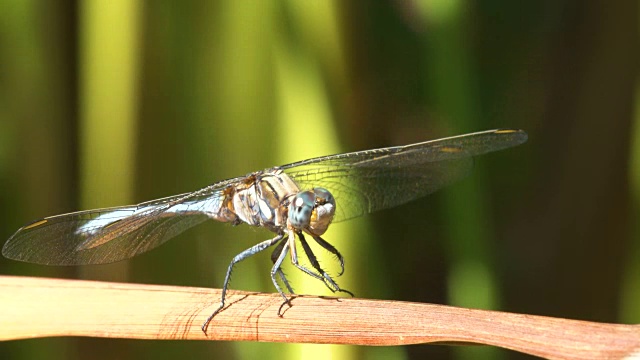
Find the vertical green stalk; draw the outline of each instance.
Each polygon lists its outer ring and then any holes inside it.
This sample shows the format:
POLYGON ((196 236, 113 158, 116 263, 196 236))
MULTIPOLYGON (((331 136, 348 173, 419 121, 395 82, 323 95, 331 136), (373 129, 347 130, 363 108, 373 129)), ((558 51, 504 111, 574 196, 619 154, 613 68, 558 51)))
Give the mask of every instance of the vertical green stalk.
MULTIPOLYGON (((140 12, 139 3, 125 0, 99 0, 80 3, 79 15, 80 30, 79 49, 80 82, 79 86, 80 146, 80 188, 81 208, 86 209, 129 204, 133 199, 135 172, 137 97, 137 89, 139 65, 139 25, 140 12)), ((82 266, 81 270, 85 275, 91 273, 92 278, 99 276, 102 269, 82 266)), ((126 271, 126 263, 117 263, 111 269, 121 274, 126 271)))
MULTIPOLYGON (((10 234, 28 221, 73 207, 73 188, 68 184, 73 183, 73 151, 70 131, 72 127, 71 90, 68 86, 67 52, 70 41, 61 23, 74 20, 65 13, 65 5, 60 2, 24 1, 0 1, 0 128, 0 188, 1 246, 10 234)), ((3 343, 0 349, 0 359, 32 359, 37 358, 66 359, 74 355, 72 350, 77 339, 67 338, 57 338, 3 343)), ((2 269, 5 274, 54 277, 69 275, 68 269, 41 266, 2 259, 2 269)))
MULTIPOLYGON (((278 125, 279 133, 284 134, 287 140, 281 143, 279 149, 284 162, 288 162, 339 151, 336 131, 331 122, 331 114, 317 64, 310 58, 300 54, 298 49, 293 49, 280 41, 274 53, 276 71, 277 95, 277 101, 279 113, 278 125), (302 120, 305 124, 304 128, 300 126, 302 120)), ((300 344, 288 346, 289 358, 321 359, 332 358, 345 358, 348 347, 300 344)), ((323 294, 326 290, 321 283, 292 268, 288 273, 288 278, 295 287, 298 294, 323 294)), ((344 238, 346 229, 342 226, 340 230, 331 229, 328 234, 334 243, 336 238, 344 238)), ((345 254, 351 253, 343 246, 349 243, 345 242, 338 245, 345 254)))
MULTIPOLYGON (((280 27, 274 31, 278 35, 274 41, 273 60, 275 72, 277 114, 278 116, 277 133, 282 134, 283 141, 279 142, 280 159, 284 163, 327 154, 339 152, 338 136, 332 121, 332 114, 322 75, 322 71, 316 54, 309 53, 309 48, 304 46, 314 35, 318 27, 325 30, 323 38, 328 46, 324 49, 329 53, 335 53, 339 49, 327 44, 335 44, 335 14, 332 3, 307 3, 304 7, 296 6, 295 2, 289 2, 283 6, 280 23, 289 23, 290 27, 280 27)), ((287 357, 294 359, 303 358, 307 359, 350 358, 353 354, 353 347, 332 345, 293 344, 287 346, 287 357)), ((322 294, 328 292, 323 284, 312 279, 291 266, 287 274, 298 294, 322 294)), ((353 251, 348 246, 349 242, 340 240, 348 238, 349 228, 342 225, 339 229, 331 228, 327 235, 347 258, 353 251)), ((320 259, 329 268, 333 259, 328 258, 328 254, 319 252, 320 259)), ((339 280, 340 285, 349 288, 349 284, 339 280)), ((348 271, 355 272, 353 267, 348 271)))
MULTIPOLYGON (((455 187, 455 191, 445 191, 445 206, 448 222, 447 229, 449 233, 447 244, 451 267, 449 271, 448 290, 449 301, 451 305, 479 308, 498 308, 499 290, 495 280, 495 271, 491 256, 493 229, 488 212, 489 206, 484 196, 486 181, 477 167, 470 178, 455 187)), ((474 91, 477 87, 477 81, 474 77, 474 56, 469 52, 467 35, 465 25, 469 23, 466 18, 467 10, 463 1, 423 1, 421 7, 426 23, 431 25, 425 39, 428 53, 428 75, 427 86, 434 95, 433 110, 448 121, 443 127, 452 130, 452 135, 477 130, 479 107, 477 102, 480 94, 474 91)), ((465 359, 490 358, 495 359, 499 353, 493 348, 465 347, 457 347, 453 349, 458 358, 465 359)))
MULTIPOLYGON (((277 164, 275 146, 286 139, 275 131, 273 76, 271 65, 272 24, 274 15, 272 2, 221 1, 217 2, 195 2, 189 5, 199 11, 188 18, 182 26, 194 31, 192 43, 184 47, 182 56, 190 60, 193 67, 185 70, 191 76, 195 76, 189 84, 193 93, 189 130, 189 153, 194 157, 189 161, 212 182, 235 176, 239 176, 277 164)), ((274 235, 270 231, 242 226, 233 227, 226 224, 213 224, 204 239, 198 243, 198 262, 204 274, 216 277, 210 282, 220 287, 230 260, 241 251, 274 235)), ((230 290, 275 291, 269 277, 271 262, 268 250, 235 265, 230 290)), ((283 344, 243 342, 230 344, 238 359, 254 359, 258 352, 263 359, 281 358, 283 344)))
POLYGON ((628 256, 625 263, 627 267, 622 281, 621 300, 621 309, 620 320, 624 323, 640 323, 640 279, 640 224, 638 220, 640 216, 640 83, 636 85, 636 100, 635 119, 631 141, 631 152, 629 168, 630 174, 630 192, 632 196, 630 203, 631 207, 631 229, 633 242, 631 241, 628 256))
POLYGON ((139 3, 123 0, 110 1, 109 0, 80 2, 80 72, 81 166, 81 201, 83 207, 88 208, 99 206, 127 204, 133 197, 133 181, 135 174, 135 147, 136 135, 137 93, 139 50, 139 3))

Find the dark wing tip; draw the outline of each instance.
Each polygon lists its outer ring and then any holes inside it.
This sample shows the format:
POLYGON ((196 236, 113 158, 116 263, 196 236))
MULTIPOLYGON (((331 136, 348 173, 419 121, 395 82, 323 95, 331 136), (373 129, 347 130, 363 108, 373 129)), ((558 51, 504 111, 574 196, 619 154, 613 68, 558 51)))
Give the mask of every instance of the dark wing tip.
POLYGON ((528 135, 524 130, 518 129, 497 129, 493 131, 495 134, 502 135, 508 135, 511 140, 513 144, 513 146, 519 145, 526 142, 528 139, 528 135))

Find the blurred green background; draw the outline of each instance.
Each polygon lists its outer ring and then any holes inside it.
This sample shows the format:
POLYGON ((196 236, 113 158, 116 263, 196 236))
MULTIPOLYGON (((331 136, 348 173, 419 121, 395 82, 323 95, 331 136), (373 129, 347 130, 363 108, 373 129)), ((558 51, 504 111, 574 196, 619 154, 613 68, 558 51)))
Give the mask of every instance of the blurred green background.
MULTIPOLYGON (((504 0, 376 1, 76 1, 0 0, 0 239, 6 239, 19 227, 36 218, 83 209, 129 204, 193 190, 223 179, 313 156, 403 144, 499 127, 524 128, 530 135, 526 145, 478 158, 473 176, 428 198, 335 226, 325 235, 346 257, 346 273, 337 281, 360 297, 426 302, 607 322, 640 323, 640 141, 638 81, 638 1, 556 1, 516 2, 504 0)), ((17 341, 0 345, 0 359, 127 359, 142 358, 309 359, 515 359, 527 356, 489 347, 416 346, 380 348, 316 345, 60 338, 17 341)), ((0 259, 1 274, 62 277, 220 288, 228 262, 238 252, 271 235, 266 231, 209 222, 185 233, 156 250, 125 262, 105 266, 47 267, 0 259)), ((237 266, 231 288, 274 292, 269 277, 270 257, 263 253, 237 266)), ((323 285, 288 268, 299 293, 329 295, 323 285)))

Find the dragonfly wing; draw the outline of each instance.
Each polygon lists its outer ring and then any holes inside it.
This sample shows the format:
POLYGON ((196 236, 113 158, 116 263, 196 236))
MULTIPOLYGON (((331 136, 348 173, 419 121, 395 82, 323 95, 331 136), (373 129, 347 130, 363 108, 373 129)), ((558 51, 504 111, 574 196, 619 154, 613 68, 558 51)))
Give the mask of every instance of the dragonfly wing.
POLYGON ((349 166, 328 166, 324 169, 327 173, 319 172, 317 180, 308 181, 306 171, 302 179, 296 174, 292 174, 293 179, 303 188, 316 187, 323 187, 329 190, 336 200, 336 213, 333 222, 343 221, 383 209, 400 205, 431 193, 466 176, 471 171, 473 161, 470 157, 465 159, 441 161, 410 166, 375 166, 371 165, 349 166))
POLYGON ((5 257, 28 262, 50 265, 104 264, 123 260, 148 251, 162 244, 171 238, 209 218, 207 213, 219 206, 221 199, 220 190, 227 182, 210 186, 190 194, 183 194, 147 202, 134 206, 117 207, 71 213, 46 218, 34 222, 21 228, 5 243, 2 252, 5 257))
POLYGON ((333 222, 343 221, 375 211, 399 205, 429 194, 466 176, 471 170, 473 163, 472 157, 518 145, 526 141, 527 137, 526 133, 520 130, 493 130, 409 145, 335 155, 306 160, 281 167, 302 189, 321 187, 328 189, 336 199, 336 215, 333 222))

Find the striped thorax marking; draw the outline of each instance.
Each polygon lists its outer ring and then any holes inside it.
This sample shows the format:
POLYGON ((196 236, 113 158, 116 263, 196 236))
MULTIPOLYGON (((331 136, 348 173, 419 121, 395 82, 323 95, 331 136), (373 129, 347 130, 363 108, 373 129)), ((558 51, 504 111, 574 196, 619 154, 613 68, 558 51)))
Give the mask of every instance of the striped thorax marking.
MULTIPOLYGON (((299 192, 300 190, 293 180, 279 169, 272 169, 267 171, 255 173, 247 177, 247 181, 243 182, 240 186, 236 184, 233 188, 228 190, 223 208, 234 215, 237 220, 253 226, 263 226, 273 231, 286 225, 286 205, 285 200, 299 192)), ((228 213, 225 217, 231 221, 233 220, 228 213)))

